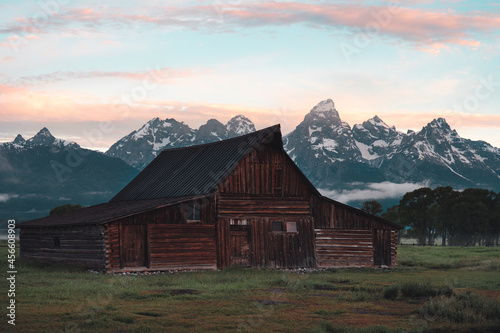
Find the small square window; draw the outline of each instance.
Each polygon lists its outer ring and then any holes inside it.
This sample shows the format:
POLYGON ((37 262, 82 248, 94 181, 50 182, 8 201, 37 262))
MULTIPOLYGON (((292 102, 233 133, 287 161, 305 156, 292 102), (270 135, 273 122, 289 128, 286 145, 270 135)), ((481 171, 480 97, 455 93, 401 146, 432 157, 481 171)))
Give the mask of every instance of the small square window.
POLYGON ((283 226, 281 221, 277 222, 272 222, 272 231, 283 231, 283 226))
POLYGON ((297 227, 296 222, 286 222, 286 231, 289 232, 297 232, 297 227))

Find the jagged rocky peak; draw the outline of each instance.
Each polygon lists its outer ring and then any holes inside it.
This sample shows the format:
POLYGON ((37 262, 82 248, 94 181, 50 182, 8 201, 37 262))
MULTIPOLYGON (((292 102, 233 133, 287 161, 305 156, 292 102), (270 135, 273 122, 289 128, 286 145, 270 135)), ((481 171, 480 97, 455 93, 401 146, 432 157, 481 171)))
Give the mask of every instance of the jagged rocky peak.
POLYGON ((227 138, 227 131, 226 127, 222 123, 215 119, 209 119, 207 123, 203 125, 198 129, 197 138, 198 143, 206 143, 223 140, 223 139, 227 138))
POLYGON ((18 144, 22 144, 26 142, 26 141, 22 136, 21 134, 18 134, 14 140, 13 143, 18 144))
POLYGON ((334 103, 331 99, 327 99, 320 102, 305 116, 304 120, 305 122, 314 126, 325 126, 333 128, 336 127, 345 127, 351 129, 347 123, 341 121, 339 114, 335 107, 334 103))
POLYGON ((255 127, 252 121, 244 116, 242 115, 238 115, 230 119, 226 125, 226 129, 229 137, 234 137, 250 133, 256 131, 255 127))
POLYGON ((28 140, 28 142, 34 145, 49 145, 53 144, 56 139, 55 138, 46 127, 43 127, 35 136, 28 140))
POLYGON ((449 125, 444 118, 437 118, 439 119, 434 119, 432 122, 427 125, 427 127, 439 128, 445 130, 451 131, 451 129, 449 125))
POLYGON ((366 122, 374 126, 381 127, 389 129, 390 127, 377 115, 375 115, 375 116, 366 122))
POLYGON ((317 114, 321 116, 322 115, 326 116, 326 115, 330 116, 334 116, 338 118, 340 118, 338 112, 335 107, 334 103, 331 99, 327 99, 320 102, 309 112, 312 114, 317 114))
POLYGON ((433 120, 425 126, 424 126, 419 134, 425 137, 433 137, 437 138, 442 137, 450 139, 452 137, 459 137, 457 132, 451 129, 449 125, 444 118, 439 118, 433 120))

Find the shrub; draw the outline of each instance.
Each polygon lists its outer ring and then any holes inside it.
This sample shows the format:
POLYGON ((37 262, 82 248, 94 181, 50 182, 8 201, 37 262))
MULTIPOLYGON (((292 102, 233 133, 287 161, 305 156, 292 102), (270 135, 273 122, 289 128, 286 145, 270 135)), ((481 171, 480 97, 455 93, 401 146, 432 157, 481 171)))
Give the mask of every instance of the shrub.
POLYGON ((412 282, 408 282, 404 284, 403 284, 401 288, 401 291, 404 297, 429 297, 436 296, 437 292, 435 288, 431 286, 428 282, 424 283, 412 282))
POLYGON ((500 301, 489 299, 483 296, 469 293, 471 292, 466 292, 448 298, 443 296, 432 300, 422 307, 419 314, 423 317, 428 317, 430 316, 437 319, 445 319, 457 323, 470 323, 483 322, 487 320, 499 321, 500 315, 500 301))
POLYGON ((445 296, 450 297, 454 294, 453 290, 450 286, 444 285, 439 287, 437 293, 439 294, 437 295, 441 295, 445 296))
POLYGON ((391 285, 393 286, 389 286, 384 289, 383 297, 386 299, 395 299, 397 298, 399 294, 400 288, 398 285, 391 285))

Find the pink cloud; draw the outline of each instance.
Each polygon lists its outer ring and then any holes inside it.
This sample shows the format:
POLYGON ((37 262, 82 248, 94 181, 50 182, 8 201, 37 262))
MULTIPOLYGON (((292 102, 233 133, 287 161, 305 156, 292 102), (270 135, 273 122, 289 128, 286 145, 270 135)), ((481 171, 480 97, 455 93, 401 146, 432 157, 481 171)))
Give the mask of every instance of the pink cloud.
POLYGON ((426 51, 436 51, 444 49, 435 43, 476 47, 481 45, 476 36, 494 32, 500 28, 500 14, 496 13, 478 12, 458 13, 450 9, 446 11, 403 7, 371 6, 361 5, 357 3, 329 4, 330 3, 310 4, 294 2, 271 2, 273 3, 226 4, 207 6, 191 6, 151 8, 149 13, 129 13, 122 9, 115 9, 104 12, 88 8, 74 8, 60 14, 49 16, 48 19, 38 24, 29 18, 18 19, 0 29, 0 33, 38 33, 51 30, 62 30, 70 28, 98 31, 106 29, 116 29, 127 28, 138 24, 149 25, 159 28, 177 28, 195 30, 220 31, 232 31, 242 28, 304 24, 314 28, 329 29, 333 28, 342 29, 346 28, 355 33, 363 33, 368 30, 384 36, 388 36, 400 40, 427 46, 426 51))
POLYGON ((159 69, 137 72, 104 71, 74 72, 56 72, 45 74, 21 77, 15 80, 15 85, 19 85, 24 87, 54 83, 63 81, 83 79, 104 78, 120 78, 132 80, 143 80, 150 77, 159 83, 162 83, 175 78, 181 78, 194 75, 192 70, 180 70, 169 68, 161 68, 159 69))

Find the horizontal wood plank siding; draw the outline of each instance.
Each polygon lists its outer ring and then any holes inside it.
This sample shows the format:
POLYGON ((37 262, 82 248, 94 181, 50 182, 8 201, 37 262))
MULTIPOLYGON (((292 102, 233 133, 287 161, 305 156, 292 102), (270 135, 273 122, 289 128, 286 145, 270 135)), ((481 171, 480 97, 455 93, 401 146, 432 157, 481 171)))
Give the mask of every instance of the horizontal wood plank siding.
POLYGON ((318 268, 345 267, 349 266, 360 267, 368 267, 373 266, 373 235, 371 230, 353 230, 331 229, 315 229, 314 231, 316 236, 315 241, 317 261, 318 268))
POLYGON ((187 268, 210 269, 217 269, 216 254, 215 229, 215 225, 194 225, 172 224, 151 224, 149 227, 149 243, 151 258, 151 269, 187 268))
POLYGON ((21 259, 32 260, 48 263, 79 265, 98 270, 103 270, 105 267, 105 252, 104 227, 97 225, 90 226, 49 227, 23 227, 20 231, 20 255, 21 259))
MULTIPOLYGON (((120 224, 140 224, 148 226, 148 237, 153 236, 153 239, 148 238, 148 262, 151 269, 156 268, 173 269, 175 260, 171 260, 172 264, 160 264, 161 261, 168 262, 167 257, 170 256, 169 261, 174 253, 171 248, 158 246, 158 237, 155 232, 163 230, 159 235, 166 235, 166 230, 170 230, 171 234, 175 234, 177 238, 187 242, 184 248, 188 246, 193 246, 193 250, 198 250, 199 244, 192 242, 194 237, 199 237, 196 235, 190 234, 190 230, 200 230, 199 227, 208 225, 213 229, 216 222, 216 198, 213 196, 195 200, 196 203, 200 205, 200 222, 194 223, 188 223, 187 218, 187 204, 192 204, 193 200, 186 203, 182 203, 145 212, 117 220, 112 223, 106 224, 106 267, 110 270, 116 270, 120 269, 120 224), (180 233, 175 231, 175 229, 181 230, 186 232, 187 237, 181 237, 180 233)), ((193 268, 213 268, 213 261, 206 265, 205 262, 193 264, 193 268)), ((212 238, 215 243, 215 232, 213 232, 212 238)), ((166 236, 167 241, 172 237, 166 236)), ((182 261, 180 256, 177 262, 182 261)))
POLYGON ((306 197, 263 197, 239 195, 221 195, 219 202, 219 213, 221 217, 247 218, 248 217, 268 217, 278 215, 296 216, 295 215, 307 216, 311 213, 310 200, 306 197))

